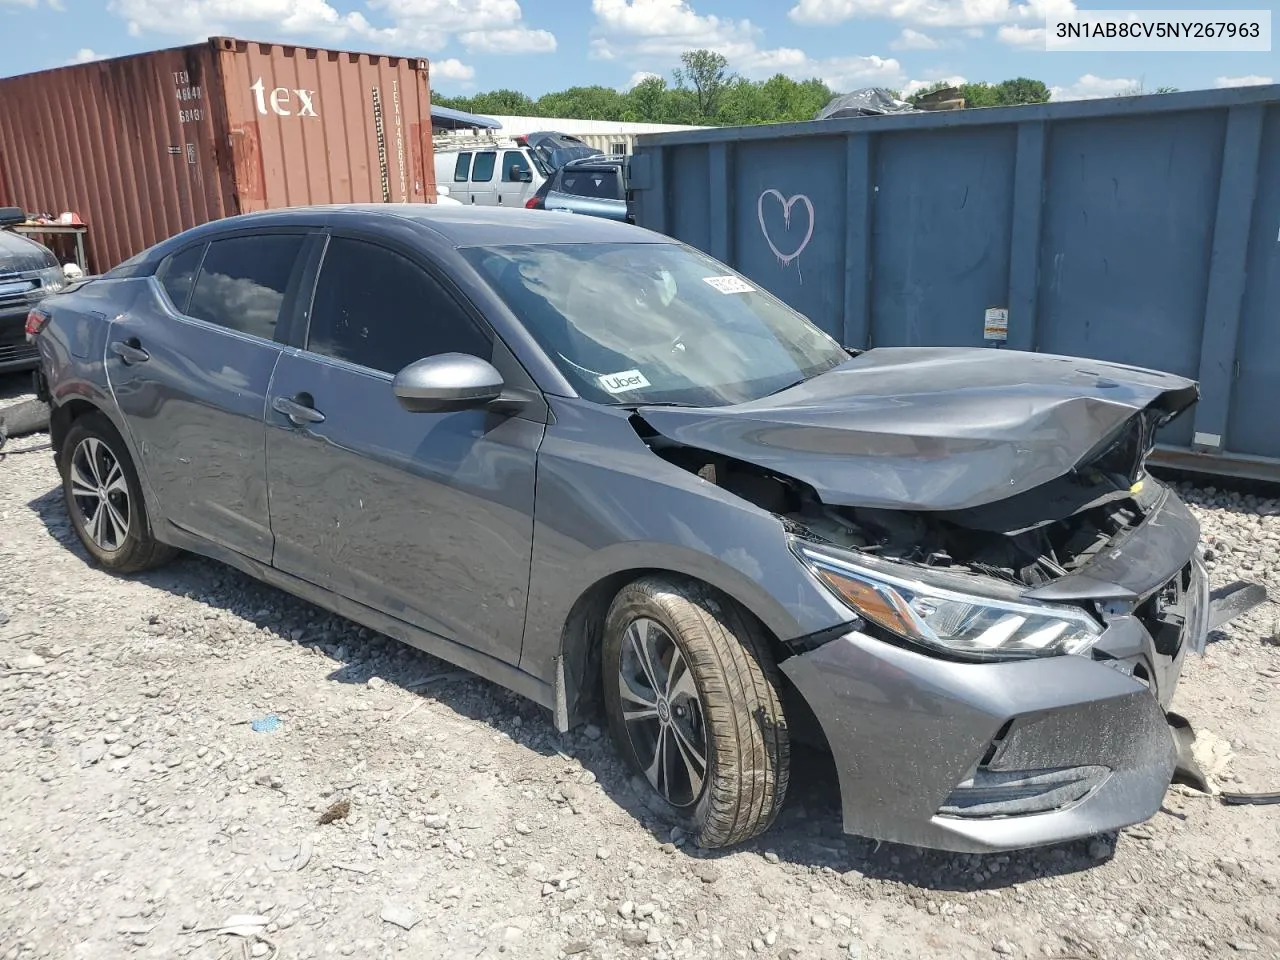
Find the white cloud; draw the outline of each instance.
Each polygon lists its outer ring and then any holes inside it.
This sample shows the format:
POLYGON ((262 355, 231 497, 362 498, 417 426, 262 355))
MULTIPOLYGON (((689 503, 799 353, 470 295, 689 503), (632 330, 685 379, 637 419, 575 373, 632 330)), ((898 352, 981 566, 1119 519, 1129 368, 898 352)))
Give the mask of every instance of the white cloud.
POLYGON ((624 88, 629 90, 650 79, 663 79, 659 74, 648 71, 639 70, 633 73, 624 88))
POLYGON ((504 28, 506 29, 466 31, 458 34, 460 40, 469 52, 500 54, 546 53, 553 52, 557 49, 557 39, 551 32, 539 29, 535 30, 524 27, 504 28))
POLYGON ((105 55, 98 53, 90 48, 80 48, 73 57, 68 62, 68 64, 82 64, 104 59, 105 55))
POLYGON ((683 51, 697 48, 714 50, 732 59, 754 52, 761 31, 748 20, 739 21, 696 13, 686 0, 592 0, 592 9, 596 17, 597 29, 589 50, 594 58, 609 60, 623 56, 674 62, 683 51))
POLYGON ((475 69, 453 57, 439 60, 432 59, 429 64, 430 76, 433 81, 438 79, 447 81, 464 82, 473 80, 475 75, 475 69))
POLYGON ((350 34, 367 35, 375 33, 363 15, 357 12, 341 13, 325 0, 176 0, 109 0, 108 9, 126 21, 131 35, 154 33, 207 36, 231 32, 238 27, 273 27, 284 35, 306 35, 337 41, 350 34))
POLYGON ((1216 78, 1214 82, 1215 87, 1222 88, 1261 85, 1268 85, 1274 82, 1272 77, 1259 75, 1246 75, 1234 77, 1221 76, 1216 78))
POLYGON ((956 27, 1000 24, 1019 20, 1044 22, 1048 13, 1065 13, 1075 9, 1074 0, 799 0, 787 13, 791 19, 799 23, 811 25, 832 25, 855 19, 884 19, 935 27, 956 27))
POLYGON ((899 36, 890 43, 891 49, 902 51, 907 50, 931 50, 938 49, 943 45, 940 41, 921 32, 910 28, 903 28, 899 36))
POLYGON ((591 0, 597 23, 589 48, 591 58, 606 60, 626 60, 639 66, 658 67, 675 66, 681 53, 691 49, 710 49, 725 56, 733 70, 751 78, 764 78, 780 72, 799 79, 819 77, 837 90, 872 84, 894 86, 904 78, 898 60, 873 56, 852 56, 814 59, 798 48, 761 48, 758 42, 763 32, 749 21, 698 14, 686 0, 591 0))
POLYGON ((1104 78, 1091 74, 1087 74, 1080 77, 1074 84, 1066 87, 1056 86, 1050 88, 1051 100, 1056 101, 1103 98, 1117 96, 1129 91, 1140 89, 1141 83, 1140 79, 1117 78, 1112 79, 1104 78))
POLYGON ((519 0, 370 0, 360 5, 384 18, 390 25, 376 27, 360 9, 341 10, 328 0, 109 0, 108 10, 126 21, 131 35, 156 33, 194 37, 270 30, 275 36, 334 43, 356 39, 407 53, 432 52, 443 49, 455 33, 468 51, 494 54, 551 52, 557 48, 553 33, 525 25, 519 0))
POLYGON ((979 39, 983 37, 985 32, 981 27, 970 27, 965 29, 961 32, 966 36, 973 39, 979 39))
POLYGON ((1027 48, 1038 48, 1042 49, 1046 48, 1047 32, 1044 27, 1030 28, 1017 25, 1002 25, 997 32, 997 39, 1001 42, 1011 46, 1027 48))
POLYGON ((967 82, 965 77, 957 75, 941 77, 930 80, 909 80, 901 89, 902 96, 905 98, 934 86, 940 82, 949 87, 958 87, 967 82))

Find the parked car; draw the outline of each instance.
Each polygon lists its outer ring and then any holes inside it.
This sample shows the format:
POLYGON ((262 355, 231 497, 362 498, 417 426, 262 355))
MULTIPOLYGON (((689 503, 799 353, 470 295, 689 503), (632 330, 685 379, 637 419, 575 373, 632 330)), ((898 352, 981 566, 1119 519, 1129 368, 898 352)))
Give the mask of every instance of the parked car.
POLYGON ((790 743, 815 717, 837 764, 847 832, 968 852, 1032 846, 1111 831, 1154 815, 1176 762, 1165 711, 1188 651, 1202 652, 1208 629, 1260 600, 1257 587, 1209 594, 1194 517, 1173 491, 1143 472, 1156 430, 1195 403, 1196 383, 1161 372, 1012 350, 900 348, 848 351, 795 311, 719 262, 665 236, 599 218, 453 206, 374 205, 269 211, 211 223, 174 237, 32 312, 64 495, 76 534, 93 561, 122 574, 153 567, 186 548, 486 676, 548 708, 561 731, 603 709, 615 746, 656 792, 655 805, 707 847, 738 843, 768 828, 788 792, 790 743))
POLYGON ((517 141, 528 146, 542 173, 548 175, 573 160, 602 155, 603 151, 592 146, 579 137, 555 131, 539 131, 516 137, 517 141))
POLYGON ((549 210, 574 213, 622 221, 630 220, 626 184, 627 162, 624 156, 602 156, 571 160, 554 173, 525 204, 529 209, 549 210))
POLYGON ((525 144, 506 138, 468 137, 437 138, 435 149, 436 179, 439 185, 448 187, 450 197, 465 205, 522 207, 546 179, 530 148, 525 144))
POLYGON ((35 347, 26 341, 25 324, 29 310, 38 301, 63 287, 65 280, 63 269, 54 254, 41 244, 7 229, 26 220, 25 212, 15 207, 0 208, 0 373, 32 369, 38 366, 39 358, 35 347))

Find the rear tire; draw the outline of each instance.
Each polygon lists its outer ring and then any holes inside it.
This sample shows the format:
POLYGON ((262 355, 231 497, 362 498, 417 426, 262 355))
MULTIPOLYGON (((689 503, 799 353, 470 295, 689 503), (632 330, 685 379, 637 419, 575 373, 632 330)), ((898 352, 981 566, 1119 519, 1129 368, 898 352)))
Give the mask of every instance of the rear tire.
POLYGON ((139 479, 123 439, 110 421, 99 412, 77 418, 67 431, 58 459, 67 511, 79 539, 94 561, 112 572, 124 574, 140 572, 160 565, 175 556, 175 549, 156 540, 151 532, 139 479))
POLYGON ((772 824, 784 800, 789 778, 789 735, 779 693, 781 683, 762 627, 741 608, 704 586, 653 575, 626 586, 613 601, 607 617, 603 648, 603 693, 611 735, 620 754, 654 789, 653 808, 667 819, 685 827, 703 848, 731 846, 760 834, 772 824))

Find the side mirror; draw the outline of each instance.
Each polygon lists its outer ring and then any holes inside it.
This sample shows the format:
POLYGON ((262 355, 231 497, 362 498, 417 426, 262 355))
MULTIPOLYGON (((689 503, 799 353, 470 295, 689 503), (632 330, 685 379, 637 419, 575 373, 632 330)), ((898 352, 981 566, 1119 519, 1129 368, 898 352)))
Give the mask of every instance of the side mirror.
POLYGON ((513 177, 516 182, 523 182, 527 183, 532 182, 533 177, 531 171, 521 166, 513 166, 511 172, 513 177))
POLYGON ((489 362, 473 356, 459 353, 448 353, 421 359, 403 368, 393 379, 392 389, 401 406, 411 413, 443 413, 483 407, 499 399, 504 387, 502 376, 489 362))
POLYGON ((0 207, 0 227, 9 226, 26 222, 26 214, 21 208, 15 207, 0 207))

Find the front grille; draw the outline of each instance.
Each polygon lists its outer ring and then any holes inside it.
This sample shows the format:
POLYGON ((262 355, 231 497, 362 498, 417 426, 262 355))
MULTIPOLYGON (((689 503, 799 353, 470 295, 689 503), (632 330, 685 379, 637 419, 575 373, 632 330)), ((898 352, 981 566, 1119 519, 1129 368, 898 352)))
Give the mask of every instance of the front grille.
POLYGON ((0 345, 0 366, 6 366, 12 363, 18 363, 37 360, 39 355, 36 347, 30 344, 23 343, 19 344, 0 345))
POLYGON ((0 309, 13 309, 31 304, 42 298, 44 293, 40 279, 34 276, 18 274, 0 275, 0 309))
POLYGON ((979 766, 970 777, 956 787, 937 811, 940 816, 966 819, 1015 817, 1061 810, 1085 798, 1105 780, 1111 771, 1105 766, 1091 765, 1038 770, 995 771, 979 766))

